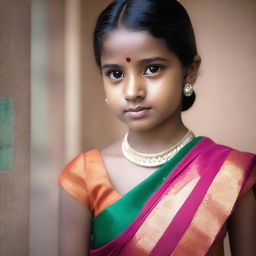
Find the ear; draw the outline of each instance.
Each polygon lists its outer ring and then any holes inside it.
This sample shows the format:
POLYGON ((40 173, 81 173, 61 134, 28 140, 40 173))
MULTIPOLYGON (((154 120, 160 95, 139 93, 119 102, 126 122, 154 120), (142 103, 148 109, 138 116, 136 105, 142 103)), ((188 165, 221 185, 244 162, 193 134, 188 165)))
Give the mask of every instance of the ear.
POLYGON ((190 66, 186 68, 186 74, 185 72, 184 82, 187 83, 191 84, 193 85, 196 81, 198 75, 198 71, 201 63, 201 57, 199 55, 195 55, 193 61, 193 62, 190 66))

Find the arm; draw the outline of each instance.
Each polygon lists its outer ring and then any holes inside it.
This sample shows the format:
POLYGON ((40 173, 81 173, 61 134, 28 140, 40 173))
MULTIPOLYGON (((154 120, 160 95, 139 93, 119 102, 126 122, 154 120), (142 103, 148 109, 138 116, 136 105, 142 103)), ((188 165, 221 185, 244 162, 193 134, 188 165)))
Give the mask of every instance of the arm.
POLYGON ((60 195, 60 208, 59 231, 59 256, 88 256, 89 254, 90 231, 91 223, 91 212, 71 196, 65 191, 61 188, 60 195))
POLYGON ((236 206, 235 210, 231 216, 228 222, 228 231, 230 240, 230 244, 232 256, 256 256, 256 201, 255 196, 252 189, 251 189, 243 195, 236 206))

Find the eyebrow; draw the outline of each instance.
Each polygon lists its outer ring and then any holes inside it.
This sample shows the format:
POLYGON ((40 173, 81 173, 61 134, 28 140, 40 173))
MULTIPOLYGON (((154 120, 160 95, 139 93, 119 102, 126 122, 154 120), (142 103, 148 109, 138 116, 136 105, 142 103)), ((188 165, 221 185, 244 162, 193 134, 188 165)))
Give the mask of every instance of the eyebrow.
MULTIPOLYGON (((143 64, 147 64, 155 61, 163 61, 167 62, 168 60, 164 58, 160 57, 153 57, 149 58, 146 58, 139 61, 139 63, 143 64)), ((103 69, 108 68, 117 69, 121 67, 120 65, 116 64, 105 64, 104 66, 103 64, 101 68, 103 69)))
POLYGON ((140 60, 139 62, 143 64, 147 64, 155 61, 163 61, 167 62, 168 60, 164 58, 160 57, 150 57, 152 58, 148 58, 140 60))
POLYGON ((116 64, 106 64, 101 67, 102 69, 109 68, 115 69, 120 68, 120 66, 116 64))

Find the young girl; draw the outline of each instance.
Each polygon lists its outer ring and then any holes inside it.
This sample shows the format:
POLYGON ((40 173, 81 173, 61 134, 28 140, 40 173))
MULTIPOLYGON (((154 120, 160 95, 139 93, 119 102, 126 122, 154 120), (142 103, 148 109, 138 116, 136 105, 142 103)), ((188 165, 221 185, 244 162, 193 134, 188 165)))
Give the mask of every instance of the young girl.
POLYGON ((222 145, 218 145, 206 137, 195 137, 182 122, 181 113, 191 107, 195 99, 195 94, 193 90, 201 60, 198 54, 193 30, 189 17, 182 5, 174 0, 116 0, 107 7, 98 18, 94 34, 94 47, 96 61, 102 75, 107 104, 113 112, 128 128, 128 133, 120 140, 101 151, 93 150, 81 154, 72 160, 64 169, 60 177, 60 183, 63 189, 61 193, 60 240, 60 256, 104 256, 108 255, 139 256, 149 255, 154 256, 176 255, 181 256, 224 255, 223 240, 227 231, 229 232, 232 255, 241 256, 256 256, 256 202, 252 188, 256 181, 255 155, 238 151, 222 145))

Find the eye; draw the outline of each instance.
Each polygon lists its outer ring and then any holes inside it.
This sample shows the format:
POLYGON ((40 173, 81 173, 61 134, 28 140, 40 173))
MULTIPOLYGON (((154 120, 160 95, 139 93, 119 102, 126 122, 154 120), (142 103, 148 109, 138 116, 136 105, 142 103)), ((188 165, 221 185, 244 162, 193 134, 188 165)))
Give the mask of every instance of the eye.
POLYGON ((122 78, 123 78, 124 75, 122 71, 118 70, 110 70, 105 73, 108 78, 109 76, 109 78, 114 80, 118 80, 122 78))
POLYGON ((158 65, 151 65, 152 66, 148 66, 146 69, 144 73, 144 75, 152 75, 156 74, 161 70, 162 70, 163 67, 158 65))

